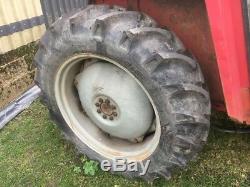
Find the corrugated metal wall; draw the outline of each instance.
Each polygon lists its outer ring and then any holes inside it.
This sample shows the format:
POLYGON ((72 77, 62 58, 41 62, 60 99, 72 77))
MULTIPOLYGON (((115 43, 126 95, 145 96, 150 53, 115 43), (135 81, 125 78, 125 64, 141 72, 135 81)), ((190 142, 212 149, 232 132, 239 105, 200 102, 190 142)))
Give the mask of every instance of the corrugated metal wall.
POLYGON ((0 0, 0 55, 6 52, 27 44, 31 42, 39 39, 44 32, 45 28, 42 11, 41 7, 40 0, 0 0))
POLYGON ((76 9, 79 8, 85 7, 88 3, 88 0, 41 0, 42 9, 44 13, 46 26, 50 26, 55 20, 64 14, 76 9))
POLYGON ((42 36, 45 31, 45 22, 47 26, 52 24, 58 17, 75 9, 81 7, 85 7, 87 0, 0 0, 0 110, 33 84, 33 79, 35 71, 31 64, 37 47, 34 43, 28 44, 30 42, 38 40, 42 36))
POLYGON ((4 53, 22 46, 39 39, 45 31, 45 23, 47 27, 52 24, 55 20, 64 14, 81 7, 85 7, 88 3, 88 0, 0 0, 0 54, 4 53))

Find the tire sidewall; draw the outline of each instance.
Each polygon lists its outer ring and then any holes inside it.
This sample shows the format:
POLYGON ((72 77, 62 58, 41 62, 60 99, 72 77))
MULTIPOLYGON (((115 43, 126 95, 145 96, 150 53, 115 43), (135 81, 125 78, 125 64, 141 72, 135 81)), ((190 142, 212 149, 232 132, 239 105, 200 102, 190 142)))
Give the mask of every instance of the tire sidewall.
MULTIPOLYGON (((55 89, 55 78, 58 71, 63 64, 70 58, 75 55, 82 53, 90 53, 103 56, 113 60, 129 71, 129 72, 134 75, 147 91, 152 99, 157 110, 160 120, 161 131, 160 140, 158 145, 154 152, 147 158, 143 161, 144 163, 148 160, 152 161, 149 166, 148 172, 155 171, 155 168, 162 166, 161 161, 161 157, 168 157, 168 154, 165 153, 171 153, 171 143, 173 136, 171 129, 171 121, 166 120, 171 118, 167 109, 167 104, 163 97, 164 93, 161 93, 163 90, 157 82, 153 81, 144 69, 140 65, 135 63, 135 59, 127 53, 122 49, 118 47, 113 47, 111 42, 111 45, 105 45, 105 43, 97 43, 96 45, 97 47, 91 50, 87 47, 88 43, 93 42, 93 40, 82 41, 82 46, 72 47, 75 42, 68 40, 61 43, 62 49, 50 53, 46 58, 46 63, 42 69, 47 74, 45 82, 50 82, 50 84, 43 84, 42 90, 46 90, 46 94, 42 94, 46 97, 45 100, 49 101, 50 110, 52 114, 51 116, 60 124, 59 126, 63 131, 66 138, 74 143, 77 147, 80 153, 83 153, 92 158, 100 162, 103 160, 109 160, 96 152, 90 148, 83 142, 79 139, 67 124, 62 115, 56 101, 54 87, 55 89), (167 139, 168 144, 160 142, 165 142, 167 139), (89 50, 85 50, 86 47, 89 50), (164 136, 161 136, 163 132, 164 136)), ((139 166, 139 171, 135 173, 124 172, 122 174, 135 177, 138 176, 142 169, 139 166)))

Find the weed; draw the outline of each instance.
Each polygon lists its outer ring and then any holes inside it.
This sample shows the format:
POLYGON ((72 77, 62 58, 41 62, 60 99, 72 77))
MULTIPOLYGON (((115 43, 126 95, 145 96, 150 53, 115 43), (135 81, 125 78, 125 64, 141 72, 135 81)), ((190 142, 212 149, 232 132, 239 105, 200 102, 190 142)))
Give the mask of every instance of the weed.
POLYGON ((91 161, 86 161, 83 166, 83 170, 85 175, 89 175, 94 176, 99 169, 98 164, 96 161, 90 160, 91 161))

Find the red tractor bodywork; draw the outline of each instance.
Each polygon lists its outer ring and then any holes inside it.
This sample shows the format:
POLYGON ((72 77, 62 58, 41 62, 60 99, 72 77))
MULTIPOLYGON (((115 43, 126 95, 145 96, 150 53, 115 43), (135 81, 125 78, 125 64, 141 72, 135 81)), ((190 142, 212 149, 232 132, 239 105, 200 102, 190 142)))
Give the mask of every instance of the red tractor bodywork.
POLYGON ((250 124, 250 85, 247 49, 243 16, 242 0, 152 0, 95 0, 94 3, 99 4, 119 5, 127 8, 130 10, 136 10, 144 12, 154 18, 161 26, 169 29, 175 32, 187 47, 194 55, 198 59, 208 85, 212 101, 213 107, 219 110, 227 111, 229 116, 235 120, 243 123, 250 124))
POLYGON ((221 80, 223 86, 223 90, 227 111, 229 116, 238 121, 249 124, 250 122, 250 94, 249 69, 246 40, 244 29, 243 13, 242 0, 206 0, 206 5, 212 33, 213 38, 213 42, 216 50, 217 62, 219 69, 221 80))

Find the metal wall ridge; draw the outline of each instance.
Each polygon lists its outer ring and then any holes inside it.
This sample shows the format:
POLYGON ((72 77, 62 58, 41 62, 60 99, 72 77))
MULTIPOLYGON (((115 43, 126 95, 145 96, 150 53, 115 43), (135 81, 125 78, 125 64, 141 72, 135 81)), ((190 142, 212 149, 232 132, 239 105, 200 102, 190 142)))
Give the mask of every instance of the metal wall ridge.
POLYGON ((46 30, 45 25, 48 27, 56 21, 61 16, 77 9, 86 7, 89 1, 87 0, 0 0, 0 54, 2 54, 34 41, 39 40, 46 30))
POLYGON ((36 26, 44 24, 44 16, 42 15, 43 16, 38 16, 28 19, 24 19, 26 20, 19 21, 6 25, 0 26, 0 37, 5 36, 11 35, 11 34, 25 30, 33 27, 36 26))
POLYGON ((53 23, 60 17, 64 14, 66 14, 70 12, 79 8, 83 8, 86 7, 89 1, 87 0, 41 0, 41 4, 43 13, 45 17, 45 21, 46 27, 48 27, 53 23))
POLYGON ((0 0, 0 54, 2 54, 34 41, 38 40, 44 34, 45 30, 44 18, 41 6, 40 0, 0 0))

